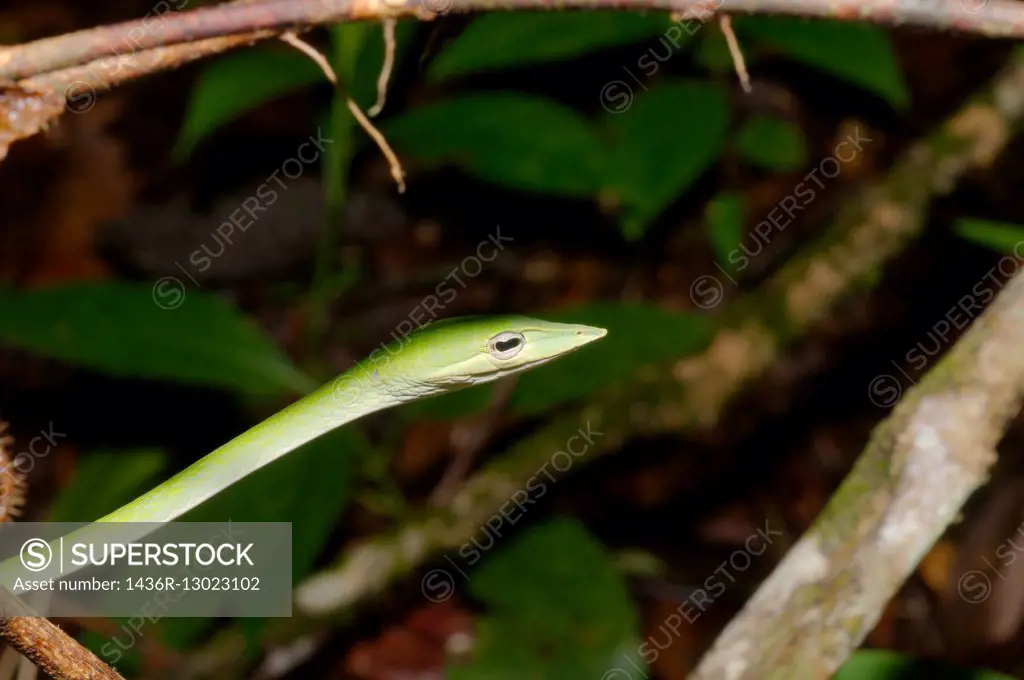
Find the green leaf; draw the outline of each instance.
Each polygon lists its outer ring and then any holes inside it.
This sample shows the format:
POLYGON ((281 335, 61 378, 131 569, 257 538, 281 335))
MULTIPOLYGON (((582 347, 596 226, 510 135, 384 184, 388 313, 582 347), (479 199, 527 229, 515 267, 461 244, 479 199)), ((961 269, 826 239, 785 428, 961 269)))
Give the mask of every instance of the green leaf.
MULTIPOLYGON (((519 375, 510 406, 515 413, 526 415, 535 414, 591 393, 632 375, 643 366, 668 361, 693 353, 706 346, 712 336, 712 329, 704 317, 647 306, 631 306, 608 304, 595 304, 589 306, 543 314, 542 318, 569 323, 584 323, 606 328, 609 332, 606 337, 574 353, 519 375)), ((412 404, 416 413, 439 419, 462 417, 486 408, 494 385, 486 384, 412 404)))
POLYGON ((82 522, 93 521, 117 509, 149 488, 149 484, 166 465, 166 455, 160 450, 143 449, 118 451, 97 451, 79 458, 71 481, 60 489, 59 494, 50 507, 48 522, 82 522))
MULTIPOLYGON (((353 485, 370 446, 355 428, 341 428, 329 432, 249 475, 187 513, 178 522, 292 522, 292 555, 283 557, 291 560, 293 583, 297 583, 309 573, 352 495, 353 485)), ((175 648, 185 648, 209 627, 213 619, 192 619, 174 618, 165 620, 164 641, 175 648)), ((251 621, 247 625, 259 626, 251 621)))
POLYGON ((665 31, 671 25, 668 16, 660 12, 644 14, 603 10, 602 11, 565 13, 537 12, 492 13, 478 17, 439 55, 429 72, 430 79, 435 82, 472 73, 522 67, 543 62, 569 59, 605 48, 629 44, 665 31))
POLYGON ((954 232, 966 239, 982 246, 1001 252, 1009 254, 1013 253, 1016 246, 1024 241, 1024 226, 1008 223, 971 218, 961 218, 954 223, 954 232))
POLYGON ((807 152, 804 137, 799 127, 790 121, 772 116, 755 115, 745 120, 737 136, 737 146, 741 158, 751 164, 775 171, 791 171, 799 168, 806 162, 807 152))
POLYGON ((293 49, 284 47, 277 49, 249 49, 227 55, 214 61, 200 75, 193 87, 186 110, 183 124, 173 154, 178 161, 183 160, 200 140, 220 127, 262 104, 285 94, 319 82, 327 82, 323 72, 309 57, 293 49))
POLYGON ((716 259, 720 265, 725 266, 729 253, 736 249, 742 235, 745 206, 745 200, 743 195, 738 193, 723 193, 713 199, 707 205, 705 209, 705 223, 715 254, 716 259))
POLYGON ((606 677, 614 668, 637 669, 644 667, 638 656, 638 618, 622 578, 613 565, 605 549, 575 520, 557 519, 529 530, 490 556, 473 573, 467 585, 472 595, 485 605, 487 614, 477 619, 477 641, 473 659, 468 665, 448 667, 449 680, 484 678, 491 680, 556 680, 606 677))
POLYGON ((779 48, 789 56, 821 70, 835 75, 882 97, 898 110, 904 110, 909 106, 910 96, 889 37, 886 31, 864 22, 825 20, 809 20, 787 17, 736 17, 735 23, 738 32, 765 40, 779 48))
POLYGON ((462 96, 415 109, 386 123, 383 127, 384 134, 397 149, 425 161, 437 164, 454 161, 482 179, 517 189, 547 193, 588 196, 596 192, 604 176, 605 156, 599 140, 587 121, 571 110, 545 98, 510 92, 497 92, 462 96))
POLYGON ((197 292, 186 292, 180 282, 167 278, 153 286, 121 283, 97 283, 66 285, 28 291, 0 288, 0 342, 44 356, 119 376, 160 379, 235 390, 261 397, 286 391, 307 392, 316 384, 294 366, 256 325, 219 297, 197 292))
POLYGON ((725 144, 730 112, 725 91, 721 87, 695 82, 674 82, 639 96, 629 110, 618 114, 609 114, 605 121, 615 135, 616 145, 610 165, 611 189, 620 194, 624 205, 621 225, 625 238, 638 239, 668 204, 678 197, 716 161, 725 144))
POLYGON ((934 661, 916 660, 911 657, 894 652, 877 650, 863 650, 855 653, 842 667, 834 677, 834 680, 1018 680, 1014 677, 992 671, 979 669, 963 669, 934 661))

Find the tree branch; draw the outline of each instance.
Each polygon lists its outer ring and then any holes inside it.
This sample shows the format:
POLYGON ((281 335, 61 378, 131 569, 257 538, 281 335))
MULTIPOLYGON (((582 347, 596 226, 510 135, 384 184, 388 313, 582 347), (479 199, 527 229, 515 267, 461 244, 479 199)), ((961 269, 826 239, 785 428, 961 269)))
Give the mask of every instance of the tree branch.
POLYGON ((31 661, 48 676, 57 680, 124 680, 121 676, 92 653, 47 619, 36 614, 22 601, 4 589, 0 588, 0 610, 5 614, 19 613, 19 615, 0 618, 0 637, 31 661))
POLYGON ((996 457, 995 448, 1008 421, 1020 411, 1024 391, 1024 277, 1016 276, 935 368, 901 400, 890 417, 876 429, 865 452, 810 530, 802 537, 717 640, 693 676, 695 680, 829 679, 875 626, 889 600, 955 518, 972 492, 987 481, 987 474, 996 457))
POLYGON ((306 30, 315 26, 347 21, 413 17, 427 21, 439 14, 490 11, 577 9, 665 10, 682 16, 684 20, 707 21, 715 12, 773 14, 866 21, 962 31, 992 37, 1024 37, 1024 6, 1013 0, 939 0, 927 3, 904 3, 892 0, 812 0, 796 3, 791 0, 562 0, 556 4, 541 0, 266 0, 256 3, 230 3, 158 15, 44 39, 0 51, 0 79, 15 80, 80 65, 113 55, 127 55, 153 48, 193 42, 204 39, 267 31, 275 33, 306 30), (153 23, 160 23, 159 31, 151 29, 153 23))
MULTIPOLYGON (((286 33, 298 33, 320 25, 359 20, 391 20, 402 17, 430 20, 441 14, 496 10, 609 9, 670 11, 684 27, 713 18, 716 12, 783 15, 865 21, 959 31, 994 37, 1024 37, 1024 3, 1013 0, 935 0, 925 4, 905 3, 895 0, 807 0, 797 3, 790 0, 564 0, 555 4, 539 0, 238 0, 188 11, 159 13, 139 19, 72 33, 0 49, 0 153, 1 161, 11 142, 36 134, 67 108, 75 113, 90 109, 97 92, 152 73, 175 68, 190 61, 286 33)), ((179 0, 178 5, 184 7, 189 0, 179 0)))
POLYGON ((16 80, 108 59, 128 58, 152 48, 176 46, 212 38, 227 37, 266 31, 272 34, 345 20, 360 18, 359 4, 348 0, 285 1, 274 0, 255 3, 231 3, 160 15, 75 32, 4 49, 0 54, 0 79, 16 80))

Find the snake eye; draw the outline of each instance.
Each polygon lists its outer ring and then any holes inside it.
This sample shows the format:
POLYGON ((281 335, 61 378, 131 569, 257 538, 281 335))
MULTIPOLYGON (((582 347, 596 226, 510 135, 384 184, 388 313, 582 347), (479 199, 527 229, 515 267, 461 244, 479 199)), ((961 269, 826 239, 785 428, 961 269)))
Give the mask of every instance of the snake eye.
POLYGON ((488 349, 492 356, 501 360, 506 360, 511 358, 518 354, 525 345, 525 338, 522 334, 512 331, 505 331, 491 338, 488 343, 488 349))

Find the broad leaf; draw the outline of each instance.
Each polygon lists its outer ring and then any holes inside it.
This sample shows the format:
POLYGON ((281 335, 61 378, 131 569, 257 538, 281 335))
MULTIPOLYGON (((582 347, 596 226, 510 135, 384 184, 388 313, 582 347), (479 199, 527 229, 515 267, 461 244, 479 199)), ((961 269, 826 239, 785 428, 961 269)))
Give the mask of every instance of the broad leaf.
POLYGON ((751 164, 775 171, 791 171, 799 168, 806 162, 807 152, 803 134, 799 127, 790 121, 772 116, 756 115, 745 120, 738 133, 736 143, 741 158, 751 164))
POLYGON ((963 218, 956 221, 954 231, 963 238, 988 248, 1005 253, 1015 253, 1015 248, 1024 242, 1024 226, 1015 224, 970 218, 963 218))
MULTIPOLYGON (((645 14, 606 10, 582 12, 498 12, 479 16, 440 54, 430 70, 430 79, 438 81, 477 72, 521 67, 548 61, 568 59, 605 48, 628 44, 665 32, 671 23, 667 15, 660 12, 645 14)), ((681 46, 689 35, 681 30, 682 38, 676 38, 681 46)))
POLYGON ((620 194, 624 205, 621 224, 624 235, 631 239, 639 238, 654 219, 716 161, 725 144, 730 115, 726 94, 722 88, 698 82, 673 82, 640 95, 627 112, 607 116, 606 123, 611 128, 615 141, 608 188, 620 194))
POLYGON ((383 127, 384 134, 401 155, 408 155, 433 164, 456 163, 483 179, 515 189, 574 196, 591 196, 598 190, 605 175, 606 158, 598 138, 588 122, 571 110, 545 98, 510 92, 497 92, 462 96, 412 110, 386 123, 383 127))
MULTIPOLYGON (((703 317, 646 306, 630 306, 607 304, 597 304, 570 310, 554 311, 541 315, 544 319, 572 323, 583 323, 609 329, 606 337, 571 354, 521 374, 511 400, 511 410, 521 414, 536 414, 583 396, 633 375, 640 367, 667 361, 693 353, 707 345, 713 330, 703 317)), ((411 407, 417 412, 433 418, 451 418, 465 416, 486 407, 494 388, 491 383, 419 402, 411 407)))
POLYGON ((477 641, 471 663, 447 668, 449 680, 485 678, 492 680, 554 680, 610 677, 615 668, 636 670, 644 667, 639 655, 638 618, 625 584, 604 548, 575 520, 557 519, 529 530, 487 556, 468 581, 469 592, 484 604, 486 613, 477 620, 477 641))
POLYGON ((151 378, 230 389, 261 396, 291 391, 304 392, 316 386, 311 379, 296 368, 257 326, 218 296, 186 290, 182 282, 165 278, 156 284, 96 283, 69 285, 26 291, 0 288, 0 343, 15 346, 37 354, 119 376, 151 378))
POLYGON ((273 49, 249 49, 229 54, 214 61, 200 75, 193 87, 186 110, 183 124, 174 151, 175 158, 184 159, 200 140, 220 127, 262 104, 283 95, 319 82, 327 82, 323 71, 307 56, 294 49, 283 46, 273 49))
POLYGON ((737 31, 742 35, 760 38, 779 48, 788 55, 809 65, 842 78, 882 97, 899 111, 908 108, 910 96, 889 37, 885 30, 863 22, 827 20, 810 20, 787 17, 736 17, 737 31))

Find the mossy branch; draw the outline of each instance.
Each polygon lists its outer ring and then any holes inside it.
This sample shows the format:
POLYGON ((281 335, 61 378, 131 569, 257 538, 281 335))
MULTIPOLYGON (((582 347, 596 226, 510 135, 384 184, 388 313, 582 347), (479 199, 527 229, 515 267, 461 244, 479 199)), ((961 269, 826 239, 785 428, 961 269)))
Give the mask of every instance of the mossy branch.
POLYGON ((728 678, 732 680, 826 679, 832 676, 877 623, 886 605, 933 544, 954 521, 970 494, 985 482, 1006 423, 1018 413, 1024 396, 1024 283, 1024 277, 1016 275, 943 359, 901 400, 890 417, 877 427, 864 453, 820 516, 726 629, 692 676, 697 680, 728 678))

